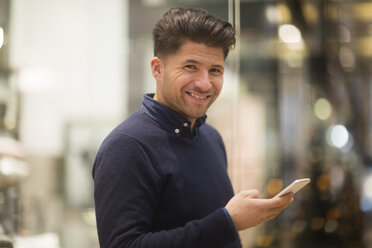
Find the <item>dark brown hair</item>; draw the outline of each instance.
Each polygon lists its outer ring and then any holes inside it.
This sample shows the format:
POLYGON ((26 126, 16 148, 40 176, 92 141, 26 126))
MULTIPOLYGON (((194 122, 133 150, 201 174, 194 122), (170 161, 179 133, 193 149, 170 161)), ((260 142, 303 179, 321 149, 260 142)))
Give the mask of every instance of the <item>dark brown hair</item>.
POLYGON ((185 40, 189 40, 193 42, 200 43, 213 47, 222 48, 225 58, 226 58, 230 49, 234 46, 236 41, 235 36, 235 32, 231 24, 217 17, 210 14, 206 11, 202 9, 190 8, 172 8, 162 16, 160 20, 156 24, 153 30, 154 50, 154 55, 158 57, 166 57, 169 55, 176 53, 185 40))

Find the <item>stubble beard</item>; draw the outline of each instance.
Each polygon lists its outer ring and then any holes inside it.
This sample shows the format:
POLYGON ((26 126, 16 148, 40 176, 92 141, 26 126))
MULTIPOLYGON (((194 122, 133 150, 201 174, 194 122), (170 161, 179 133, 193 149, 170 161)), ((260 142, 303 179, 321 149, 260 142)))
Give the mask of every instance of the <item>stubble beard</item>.
POLYGON ((169 107, 180 115, 186 119, 190 121, 195 120, 204 116, 206 113, 211 104, 213 103, 215 99, 214 99, 208 103, 205 107, 203 106, 198 107, 200 108, 194 107, 189 105, 185 98, 184 94, 187 94, 183 92, 181 92, 179 96, 173 94, 167 90, 165 88, 169 88, 167 87, 164 88, 162 89, 162 93, 165 101, 168 106, 169 107))

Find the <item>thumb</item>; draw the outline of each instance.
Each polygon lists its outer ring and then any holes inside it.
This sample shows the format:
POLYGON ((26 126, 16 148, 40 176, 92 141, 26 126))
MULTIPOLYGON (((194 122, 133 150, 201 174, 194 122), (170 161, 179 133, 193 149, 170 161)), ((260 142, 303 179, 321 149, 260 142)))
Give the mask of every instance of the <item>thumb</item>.
POLYGON ((251 189, 253 190, 245 190, 243 191, 245 196, 247 197, 254 198, 258 198, 259 196, 259 192, 255 189, 251 189))

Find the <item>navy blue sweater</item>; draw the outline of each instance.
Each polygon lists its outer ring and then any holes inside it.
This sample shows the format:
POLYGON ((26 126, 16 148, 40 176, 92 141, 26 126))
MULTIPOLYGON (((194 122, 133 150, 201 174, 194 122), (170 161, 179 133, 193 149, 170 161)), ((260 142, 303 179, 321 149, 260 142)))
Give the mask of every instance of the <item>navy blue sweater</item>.
POLYGON ((185 247, 194 248, 241 247, 239 238, 231 219, 224 207, 233 194, 233 190, 226 171, 226 155, 224 145, 221 137, 216 130, 204 122, 206 117, 197 120, 192 134, 190 130, 190 123, 181 117, 177 113, 155 101, 150 96, 146 94, 141 110, 132 115, 109 134, 102 144, 96 157, 93 169, 95 205, 96 210, 98 234, 101 248, 147 247, 156 248, 172 248, 185 247))

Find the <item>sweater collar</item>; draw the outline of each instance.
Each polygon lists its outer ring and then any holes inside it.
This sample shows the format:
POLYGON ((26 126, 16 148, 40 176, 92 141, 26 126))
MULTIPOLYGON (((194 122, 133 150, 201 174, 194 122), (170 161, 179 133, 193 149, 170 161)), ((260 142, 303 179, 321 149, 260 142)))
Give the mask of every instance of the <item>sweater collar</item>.
POLYGON ((146 94, 145 93, 140 112, 141 111, 147 114, 160 124, 171 132, 177 135, 180 135, 188 137, 193 137, 197 136, 199 127, 205 123, 207 116, 205 115, 202 117, 197 119, 195 123, 193 133, 191 133, 190 127, 192 123, 181 116, 176 112, 157 101, 153 99, 154 94, 146 94))

